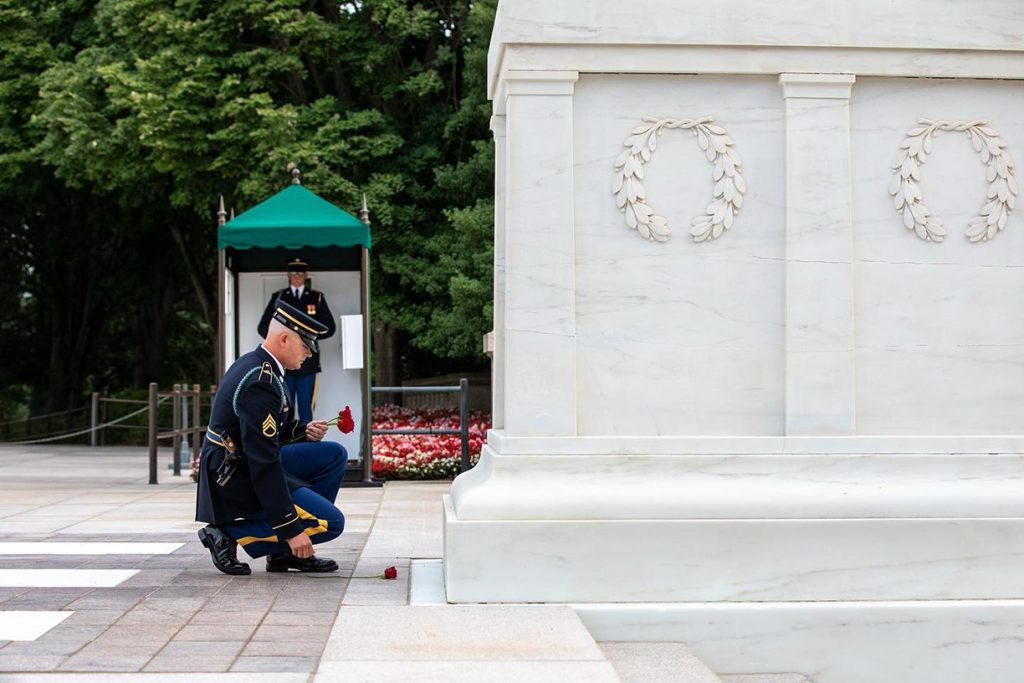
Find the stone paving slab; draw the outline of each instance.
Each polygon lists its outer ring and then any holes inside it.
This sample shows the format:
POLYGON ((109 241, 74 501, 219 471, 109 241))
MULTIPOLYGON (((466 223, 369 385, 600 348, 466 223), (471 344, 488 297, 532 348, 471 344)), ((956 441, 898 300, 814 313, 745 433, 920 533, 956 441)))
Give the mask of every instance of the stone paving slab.
POLYGON ((710 669, 683 643, 657 642, 600 642, 599 646, 607 658, 613 665, 623 683, 720 683, 719 677, 710 669))
POLYGON ((144 671, 175 672, 185 672, 198 671, 202 672, 221 671, 227 672, 245 645, 245 640, 230 641, 222 640, 214 641, 171 641, 145 666, 144 671))
POLYGON ((448 606, 342 606, 322 658, 324 662, 380 660, 385 661, 543 661, 548 660, 605 661, 604 656, 574 611, 568 606, 471 606, 452 605, 448 606))
POLYGON ((311 672, 316 668, 318 658, 314 656, 240 656, 230 669, 234 672, 294 672, 298 671, 311 672))
POLYGON ((491 661, 487 662, 415 661, 383 662, 379 661, 323 662, 317 672, 315 683, 374 683, 415 681, 419 683, 505 683, 523 681, 531 683, 618 683, 619 679, 611 665, 605 661, 567 662, 551 661, 491 661))
POLYGON ((787 673, 775 674, 770 673, 766 674, 720 674, 720 680, 724 683, 812 683, 810 680, 801 674, 795 674, 787 673))

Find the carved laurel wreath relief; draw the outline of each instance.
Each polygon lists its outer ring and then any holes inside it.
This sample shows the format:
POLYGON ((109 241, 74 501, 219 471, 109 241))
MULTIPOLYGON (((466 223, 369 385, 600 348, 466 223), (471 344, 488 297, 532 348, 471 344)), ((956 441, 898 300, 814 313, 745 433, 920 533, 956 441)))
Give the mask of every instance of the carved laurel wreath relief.
POLYGON ((615 175, 612 188, 619 210, 624 213, 627 226, 638 231, 643 238, 658 242, 667 242, 672 235, 667 218, 655 212, 647 202, 647 196, 642 182, 644 178, 644 165, 656 150, 658 137, 666 129, 692 130, 707 159, 713 166, 712 176, 715 183, 712 200, 703 213, 693 219, 690 234, 697 243, 717 238, 731 226, 742 205, 746 184, 741 172, 741 158, 734 148, 735 142, 722 127, 713 123, 713 117, 706 116, 695 119, 682 119, 643 117, 645 124, 634 128, 622 145, 627 148, 614 161, 615 175))
POLYGON ((986 167, 986 179, 989 184, 986 201, 978 215, 969 221, 966 236, 973 243, 993 239, 998 232, 1004 229, 1010 213, 1015 207, 1018 188, 1014 173, 1014 163, 1000 135, 983 120, 949 122, 921 119, 921 126, 909 130, 892 165, 894 173, 889 189, 896 211, 902 215, 904 225, 923 240, 942 242, 947 232, 941 221, 923 202, 920 184, 921 168, 931 152, 936 131, 958 131, 966 134, 986 167))

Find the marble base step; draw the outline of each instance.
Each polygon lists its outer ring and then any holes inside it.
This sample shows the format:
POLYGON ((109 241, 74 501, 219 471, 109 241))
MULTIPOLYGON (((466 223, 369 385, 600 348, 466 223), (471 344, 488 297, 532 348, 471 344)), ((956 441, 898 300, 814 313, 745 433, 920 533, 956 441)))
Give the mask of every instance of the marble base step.
MULTIPOLYGON (((775 680, 762 677, 779 672, 800 672, 814 683, 862 683, 882 681, 905 683, 1020 683, 1024 648, 1024 600, 969 600, 960 601, 919 601, 747 603, 579 604, 572 606, 597 641, 683 642, 725 683, 760 683, 775 680), (727 675, 760 672, 760 677, 730 679, 727 675)), ((796 683, 802 679, 791 676, 778 682, 796 683)))

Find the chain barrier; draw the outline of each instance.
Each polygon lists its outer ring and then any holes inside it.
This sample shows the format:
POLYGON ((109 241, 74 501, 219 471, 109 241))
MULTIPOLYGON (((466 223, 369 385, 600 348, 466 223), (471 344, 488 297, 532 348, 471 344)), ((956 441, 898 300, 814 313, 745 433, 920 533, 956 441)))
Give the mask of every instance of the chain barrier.
MULTIPOLYGON (((149 406, 147 405, 139 409, 123 416, 102 424, 67 433, 58 434, 60 435, 29 440, 8 442, 2 442, 6 445, 26 445, 50 442, 87 434, 95 430, 99 430, 117 424, 149 410, 149 406)), ((158 400, 158 405, 162 404, 170 397, 163 397, 158 400)))

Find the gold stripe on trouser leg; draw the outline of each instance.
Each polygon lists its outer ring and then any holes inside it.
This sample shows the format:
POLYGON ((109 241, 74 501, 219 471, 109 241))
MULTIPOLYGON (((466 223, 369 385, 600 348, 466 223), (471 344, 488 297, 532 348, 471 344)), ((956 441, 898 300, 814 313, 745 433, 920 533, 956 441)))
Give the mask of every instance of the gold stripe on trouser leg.
POLYGON ((239 539, 237 541, 240 545, 245 546, 251 543, 263 541, 268 542, 279 542, 278 536, 260 537, 251 536, 247 536, 239 539))
POLYGON ((302 519, 309 520, 315 520, 319 525, 315 527, 308 527, 303 530, 309 536, 328 531, 328 525, 327 521, 316 517, 295 504, 294 507, 302 519))

